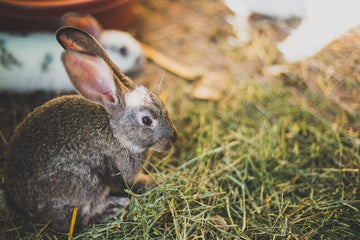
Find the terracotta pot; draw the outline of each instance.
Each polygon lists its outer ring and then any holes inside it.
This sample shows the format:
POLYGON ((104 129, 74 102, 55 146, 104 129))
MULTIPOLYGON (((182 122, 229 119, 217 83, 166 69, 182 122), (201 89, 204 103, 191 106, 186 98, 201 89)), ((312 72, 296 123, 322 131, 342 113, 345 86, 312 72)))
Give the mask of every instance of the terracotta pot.
POLYGON ((99 21, 104 28, 117 29, 123 29, 129 25, 133 17, 133 7, 135 3, 135 0, 0 0, 0 30, 15 31, 39 30, 40 31, 55 31, 61 24, 60 19, 63 14, 67 12, 75 12, 91 14, 99 21))

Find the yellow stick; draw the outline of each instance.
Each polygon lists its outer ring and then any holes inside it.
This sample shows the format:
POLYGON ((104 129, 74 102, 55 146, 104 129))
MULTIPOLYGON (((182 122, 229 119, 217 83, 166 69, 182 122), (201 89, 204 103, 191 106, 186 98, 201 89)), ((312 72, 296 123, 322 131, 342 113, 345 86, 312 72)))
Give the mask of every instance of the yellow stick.
POLYGON ((71 223, 68 236, 68 240, 70 240, 72 237, 75 224, 77 215, 78 208, 74 208, 73 211, 72 220, 71 218, 71 223))

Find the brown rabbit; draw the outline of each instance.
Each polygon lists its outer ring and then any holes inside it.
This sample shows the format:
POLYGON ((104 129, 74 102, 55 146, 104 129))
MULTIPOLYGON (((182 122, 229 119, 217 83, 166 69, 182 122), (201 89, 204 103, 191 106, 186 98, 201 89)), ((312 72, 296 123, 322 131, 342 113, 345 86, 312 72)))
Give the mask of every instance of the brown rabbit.
POLYGON ((144 175, 134 182, 141 171, 148 150, 163 151, 168 150, 177 139, 176 130, 160 100, 143 86, 138 86, 127 77, 114 65, 98 42, 86 32, 72 27, 63 27, 57 33, 57 39, 66 50, 62 55, 62 61, 73 84, 80 95, 58 97, 37 108, 25 118, 23 122, 19 125, 11 142, 9 158, 5 165, 5 180, 6 188, 0 189, 0 198, 4 207, 5 200, 18 211, 42 221, 51 221, 53 227, 61 231, 68 231, 72 212, 76 206, 79 210, 77 222, 80 227, 93 223, 102 223, 115 216, 119 209, 128 203, 128 198, 109 196, 110 188, 124 189, 127 185, 143 189, 148 182, 150 176, 144 175))

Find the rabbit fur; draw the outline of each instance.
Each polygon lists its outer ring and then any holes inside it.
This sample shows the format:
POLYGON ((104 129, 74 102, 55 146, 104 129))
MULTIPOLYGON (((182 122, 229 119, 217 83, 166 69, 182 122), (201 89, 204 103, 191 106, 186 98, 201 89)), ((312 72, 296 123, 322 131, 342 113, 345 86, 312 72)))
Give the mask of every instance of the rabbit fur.
POLYGON ((57 32, 57 39, 66 50, 62 55, 62 60, 71 81, 80 95, 62 96, 51 100, 30 113, 17 128, 10 144, 9 157, 5 164, 5 188, 0 188, 0 207, 15 206, 14 211, 21 212, 40 221, 51 221, 52 226, 59 231, 68 231, 73 209, 78 207, 77 228, 96 223, 102 223, 117 215, 119 209, 127 204, 129 199, 125 197, 109 196, 110 188, 122 190, 127 187, 143 190, 151 181, 149 175, 141 175, 142 166, 149 151, 166 151, 174 144, 177 138, 176 130, 162 102, 153 94, 143 86, 138 86, 122 73, 111 60, 94 38, 84 31, 71 27, 64 27, 57 32))
MULTIPOLYGON (((14 33, 0 32, 0 91, 21 92, 19 93, 38 91, 36 90, 55 91, 74 91, 73 87, 61 65, 59 57, 62 51, 61 47, 57 43, 53 33, 37 32, 26 34, 18 34, 14 33)), ((103 30, 99 23, 92 17, 88 15, 81 15, 73 13, 65 15, 62 19, 63 24, 80 28, 92 34, 102 45, 115 64, 121 67, 123 72, 130 74, 138 71, 143 67, 144 59, 142 49, 139 43, 128 33, 117 30, 103 30)))

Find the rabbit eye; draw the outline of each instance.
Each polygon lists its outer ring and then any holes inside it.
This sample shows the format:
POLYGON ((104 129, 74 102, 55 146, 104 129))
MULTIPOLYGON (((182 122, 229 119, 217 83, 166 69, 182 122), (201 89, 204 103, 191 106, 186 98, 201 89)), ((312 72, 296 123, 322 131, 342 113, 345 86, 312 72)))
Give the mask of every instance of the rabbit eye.
POLYGON ((125 47, 121 47, 119 50, 120 54, 125 57, 128 55, 128 48, 124 46, 125 47))
POLYGON ((146 126, 151 126, 153 122, 151 118, 149 116, 146 116, 142 117, 142 123, 146 126))

